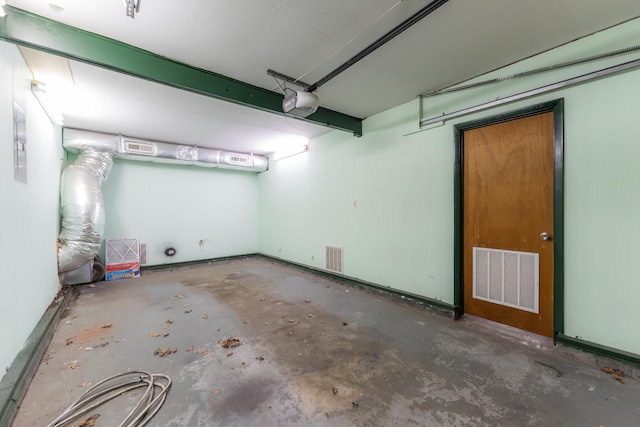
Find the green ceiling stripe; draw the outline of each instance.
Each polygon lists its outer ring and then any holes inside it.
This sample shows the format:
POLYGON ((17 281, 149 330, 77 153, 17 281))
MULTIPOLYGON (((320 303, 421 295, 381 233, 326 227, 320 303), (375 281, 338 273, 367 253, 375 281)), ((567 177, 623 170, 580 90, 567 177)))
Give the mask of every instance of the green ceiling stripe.
POLYGON ((0 39, 20 45, 40 50, 181 89, 262 110, 353 133, 357 136, 362 136, 362 119, 357 118, 321 107, 313 114, 305 118, 286 115, 282 110, 283 95, 212 72, 183 64, 115 40, 72 27, 10 6, 3 6, 8 14, 0 19, 0 39))

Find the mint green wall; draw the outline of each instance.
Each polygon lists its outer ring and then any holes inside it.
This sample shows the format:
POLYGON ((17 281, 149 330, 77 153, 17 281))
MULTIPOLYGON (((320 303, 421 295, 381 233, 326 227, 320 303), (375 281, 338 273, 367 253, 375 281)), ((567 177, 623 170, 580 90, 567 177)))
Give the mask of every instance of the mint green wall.
MULTIPOLYGON (((639 99, 640 71, 633 71, 576 87, 468 116, 418 131, 418 100, 366 119, 364 123, 364 137, 358 138, 336 131, 313 140, 309 152, 274 163, 259 179, 260 211, 260 252, 315 267, 324 268, 324 246, 329 245, 344 247, 344 274, 402 290, 453 303, 453 125, 559 98, 565 98, 565 334, 589 341, 640 354, 640 313, 636 308, 640 295, 640 280, 635 268, 640 253, 636 242, 640 240, 640 193, 636 190, 640 177, 640 103, 639 99)), ((424 100, 424 118, 461 109, 639 57, 637 53, 568 69, 424 100)), ((502 76, 630 46, 640 33, 640 20, 635 20, 513 65, 480 79, 502 76)))
POLYGON ((325 245, 344 247, 344 274, 449 302, 453 299, 451 257, 453 250, 451 218, 453 214, 453 196, 450 189, 453 170, 453 145, 440 143, 430 135, 420 134, 402 137, 400 125, 389 126, 388 121, 418 120, 415 105, 407 105, 365 121, 363 138, 354 138, 337 131, 313 140, 309 152, 272 163, 271 169, 260 176, 260 252, 320 268, 325 266, 325 245))
POLYGON ((147 265, 174 263, 253 253, 257 252, 257 174, 228 170, 130 161, 115 159, 113 168, 103 186, 103 194, 106 212, 105 239, 138 238, 140 242, 147 244, 147 265), (176 255, 170 258, 163 254, 168 244, 177 249, 176 255))
POLYGON ((56 248, 59 219, 59 180, 62 164, 63 154, 60 128, 51 124, 30 91, 31 75, 16 47, 0 41, 0 198, 2 205, 0 212, 0 270, 2 274, 0 290, 0 368, 3 376, 6 368, 10 365, 59 289, 56 248), (13 102, 15 96, 26 107, 28 184, 15 182, 13 174, 13 102))

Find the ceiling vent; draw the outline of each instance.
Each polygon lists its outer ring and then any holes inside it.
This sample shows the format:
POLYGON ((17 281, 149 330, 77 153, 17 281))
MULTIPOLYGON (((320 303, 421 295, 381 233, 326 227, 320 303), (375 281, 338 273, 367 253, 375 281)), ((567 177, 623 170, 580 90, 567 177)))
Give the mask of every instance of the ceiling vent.
POLYGON ((251 156, 247 154, 233 153, 229 153, 227 159, 228 163, 234 165, 243 166, 247 166, 251 164, 251 156))
POLYGON ((149 143, 137 142, 126 140, 124 142, 124 151, 129 154, 145 155, 154 156, 156 153, 156 148, 155 144, 149 143))

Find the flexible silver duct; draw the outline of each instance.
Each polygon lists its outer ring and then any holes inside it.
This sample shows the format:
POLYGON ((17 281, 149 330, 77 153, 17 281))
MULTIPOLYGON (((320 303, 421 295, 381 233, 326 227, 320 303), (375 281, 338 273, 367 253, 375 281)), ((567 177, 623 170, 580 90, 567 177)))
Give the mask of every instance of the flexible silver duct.
POLYGON ((115 157, 133 160, 178 164, 239 170, 250 172, 262 172, 268 170, 268 157, 244 153, 231 152, 192 145, 185 145, 140 139, 121 135, 109 134, 76 129, 64 128, 63 145, 66 150, 74 152, 80 152, 87 149, 95 149, 111 153, 115 157))
POLYGON ((105 223, 105 214, 101 187, 112 166, 112 154, 106 152, 90 148, 80 152, 78 158, 66 168, 62 175, 61 190, 62 223, 59 237, 58 262, 58 268, 60 273, 74 270, 86 264, 98 254, 105 223))

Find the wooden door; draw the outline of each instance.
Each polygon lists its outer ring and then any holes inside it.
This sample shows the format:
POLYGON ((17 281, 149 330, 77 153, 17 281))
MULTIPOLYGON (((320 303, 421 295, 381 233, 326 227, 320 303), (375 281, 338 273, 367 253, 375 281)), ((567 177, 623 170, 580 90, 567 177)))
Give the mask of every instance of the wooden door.
POLYGON ((554 112, 544 113, 463 131, 463 230, 464 312, 547 336, 553 336, 554 222, 554 112))

